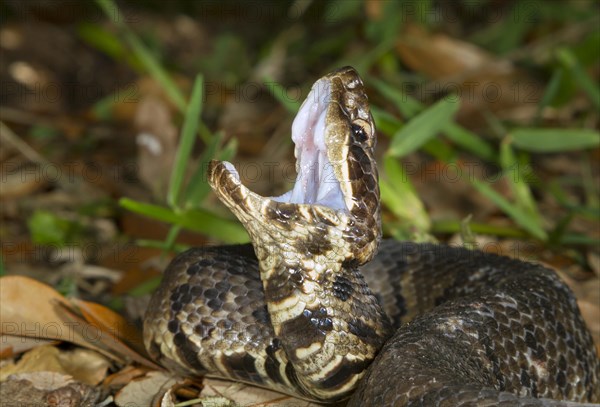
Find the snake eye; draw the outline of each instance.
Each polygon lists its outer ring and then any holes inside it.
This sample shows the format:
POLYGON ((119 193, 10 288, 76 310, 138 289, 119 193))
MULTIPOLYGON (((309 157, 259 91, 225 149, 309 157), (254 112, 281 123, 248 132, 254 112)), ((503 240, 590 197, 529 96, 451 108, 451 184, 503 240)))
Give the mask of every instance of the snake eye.
POLYGON ((363 142, 367 141, 368 137, 366 132, 365 131, 364 127, 358 124, 353 123, 351 126, 353 132, 356 138, 359 142, 363 142))
POLYGON ((374 148, 375 141, 372 132, 372 125, 368 122, 364 120, 359 119, 351 122, 351 128, 353 132, 356 141, 362 144, 366 144, 374 148))

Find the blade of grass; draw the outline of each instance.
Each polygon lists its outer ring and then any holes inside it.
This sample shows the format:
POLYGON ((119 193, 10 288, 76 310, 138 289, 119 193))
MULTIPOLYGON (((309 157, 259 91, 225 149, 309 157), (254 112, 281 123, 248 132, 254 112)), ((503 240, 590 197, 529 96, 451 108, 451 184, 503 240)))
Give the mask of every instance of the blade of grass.
POLYGON ((289 97, 287 90, 284 86, 275 81, 271 76, 265 75, 263 78, 263 82, 266 87, 268 91, 274 98, 280 102, 289 113, 295 114, 299 109, 301 105, 300 99, 294 99, 289 97))
POLYGON ((213 159, 224 161, 229 161, 234 156, 237 149, 237 139, 231 139, 224 148, 219 150, 220 145, 223 139, 223 133, 217 133, 211 142, 205 149, 198 163, 198 167, 189 181, 183 207, 186 209, 199 208, 211 189, 207 181, 207 176, 208 162, 213 159))
POLYGON ((418 101, 406 93, 396 89, 388 83, 374 77, 369 76, 369 84, 375 88, 380 94, 395 104, 405 118, 410 118, 424 110, 424 106, 418 101))
POLYGON ((600 239, 590 237, 585 235, 575 234, 566 234, 562 236, 561 243, 567 245, 585 245, 596 246, 596 247, 600 245, 600 239))
POLYGON ((181 226, 179 225, 172 225, 163 244, 163 250, 167 251, 171 251, 175 245, 176 241, 177 238, 181 230, 181 226))
POLYGON ((185 172, 194 143, 200 117, 202 105, 203 83, 203 77, 199 74, 196 78, 193 89, 190 102, 185 116, 184 123, 171 177, 167 197, 168 204, 172 207, 178 207, 181 190, 185 176, 185 172))
POLYGON ((460 221, 460 235, 463 242, 464 247, 470 250, 473 250, 477 248, 477 243, 475 235, 470 225, 472 219, 472 215, 470 214, 460 221))
MULTIPOLYGON (((451 121, 445 124, 442 128, 442 132, 453 142, 466 150, 487 161, 496 162, 496 153, 492 147, 475 134, 461 126, 451 121)), ((404 117, 410 118, 424 110, 424 106, 420 102, 403 92, 397 90, 392 86, 385 82, 375 78, 370 77, 369 82, 385 97, 397 106, 404 117)), ((379 129, 386 134, 391 135, 398 130, 401 125, 400 121, 390 114, 375 107, 372 107, 372 112, 377 121, 384 125, 379 129), (398 126, 392 131, 394 125, 398 126)))
POLYGON ((136 297, 140 297, 144 295, 150 294, 156 291, 162 280, 162 276, 157 276, 143 282, 139 284, 130 290, 129 290, 127 294, 136 297))
MULTIPOLYGON (((483 223, 471 222, 470 221, 469 226, 472 232, 479 234, 503 237, 508 237, 523 238, 527 237, 527 233, 522 230, 513 227, 492 225, 483 223)), ((455 220, 442 220, 433 222, 432 225, 431 232, 436 234, 441 233, 456 233, 461 231, 461 221, 455 220)))
POLYGON ((553 71, 552 76, 537 107, 536 116, 535 114, 534 123, 537 124, 540 122, 543 111, 546 107, 550 105, 557 95, 559 91, 562 80, 564 76, 564 68, 558 68, 553 71))
POLYGON ((566 232, 568 227, 574 218, 574 212, 569 212, 568 214, 558 221, 554 227, 549 233, 548 242, 551 244, 560 244, 561 241, 566 232))
POLYGON ((597 82, 591 78, 584 68, 582 66, 574 53, 569 48, 561 48, 556 51, 557 59, 563 66, 570 70, 582 91, 586 93, 597 110, 600 109, 600 88, 597 82))
POLYGON ((85 42, 109 56, 115 60, 119 61, 123 60, 138 73, 144 72, 144 68, 139 59, 134 55, 124 46, 119 38, 114 34, 98 24, 88 23, 82 23, 77 28, 78 36, 85 42))
POLYGON ((452 141, 467 151, 472 153, 482 159, 487 161, 494 162, 496 161, 496 153, 491 146, 474 133, 455 123, 451 122, 444 126, 442 132, 452 141))
POLYGON ((510 138, 506 138, 501 142, 500 149, 500 161, 506 180, 514 195, 516 204, 521 209, 530 214, 535 222, 541 225, 541 218, 534 199, 527 181, 528 177, 526 171, 531 168, 525 163, 519 163, 510 145, 510 138))
POLYGON ((387 154, 398 157, 404 156, 416 150, 429 140, 438 134, 443 127, 452 120, 460 105, 458 100, 450 97, 442 99, 412 119, 404 126, 399 131, 394 134, 390 147, 387 154))
POLYGON ((547 241, 547 233, 534 221, 528 216, 530 215, 511 203, 493 189, 487 184, 476 179, 471 180, 473 185, 478 191, 489 199, 519 225, 533 236, 543 241, 547 241))
POLYGON ((389 113, 375 106, 371 106, 371 112, 375 122, 376 127, 378 132, 390 137, 403 126, 400 120, 389 113))
POLYGON ((169 97, 181 112, 185 111, 186 103, 182 92, 156 59, 124 22, 123 15, 113 0, 96 0, 96 2, 110 20, 118 27, 122 30, 125 40, 148 72, 163 88, 169 97))
POLYGON ((194 230, 229 243, 241 243, 249 241, 247 233, 243 227, 238 222, 218 217, 218 216, 207 211, 198 209, 177 213, 170 209, 156 205, 138 202, 127 198, 122 198, 119 202, 120 206, 126 209, 166 223, 175 224, 190 230, 194 230))
POLYGON ((382 202, 401 220, 408 221, 420 232, 426 232, 429 230, 431 223, 423 204, 419 198, 408 176, 396 158, 387 155, 384 160, 385 177, 380 178, 380 190, 382 202))
POLYGON ((432 138, 425 143, 421 148, 423 151, 442 162, 452 162, 456 160, 456 155, 454 150, 451 145, 450 145, 443 140, 439 138, 432 138))
POLYGON ((515 147, 526 151, 538 153, 553 153, 593 148, 600 146, 600 132, 590 129, 558 129, 518 128, 511 131, 509 135, 515 147))

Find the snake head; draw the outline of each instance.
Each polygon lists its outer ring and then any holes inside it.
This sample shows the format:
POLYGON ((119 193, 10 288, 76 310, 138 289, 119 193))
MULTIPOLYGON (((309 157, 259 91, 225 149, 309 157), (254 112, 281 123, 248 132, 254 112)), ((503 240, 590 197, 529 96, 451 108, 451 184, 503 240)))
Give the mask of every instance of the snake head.
POLYGON ((209 183, 219 198, 238 218, 249 232, 259 259, 267 257, 274 251, 265 248, 276 248, 279 253, 293 252, 305 255, 307 259, 326 253, 328 261, 364 264, 375 255, 381 235, 379 200, 378 175, 373 153, 376 142, 375 129, 363 83, 358 74, 352 67, 345 67, 326 75, 315 83, 294 120, 292 127, 292 139, 295 144, 297 178, 294 187, 288 192, 278 197, 263 197, 251 191, 241 183, 238 173, 231 163, 212 161, 209 166, 209 183))

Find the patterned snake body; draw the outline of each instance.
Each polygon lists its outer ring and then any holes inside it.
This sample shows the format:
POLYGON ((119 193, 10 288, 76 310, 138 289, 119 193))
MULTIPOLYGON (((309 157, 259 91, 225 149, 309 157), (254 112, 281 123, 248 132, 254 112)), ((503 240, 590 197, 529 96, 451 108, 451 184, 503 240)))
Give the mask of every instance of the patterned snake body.
POLYGON ((296 145, 298 178, 293 190, 279 197, 261 197, 244 187, 231 163, 211 162, 208 179, 214 191, 246 227, 253 245, 199 248, 182 253, 173 260, 149 306, 144 323, 144 341, 151 355, 166 367, 181 374, 218 376, 251 383, 322 402, 349 398, 350 406, 457 405, 566 405, 549 399, 600 402, 600 362, 571 292, 552 271, 541 266, 481 252, 443 246, 382 241, 377 170, 374 159, 375 131, 363 85, 355 70, 347 66, 328 75, 316 82, 292 125, 292 137, 296 145))

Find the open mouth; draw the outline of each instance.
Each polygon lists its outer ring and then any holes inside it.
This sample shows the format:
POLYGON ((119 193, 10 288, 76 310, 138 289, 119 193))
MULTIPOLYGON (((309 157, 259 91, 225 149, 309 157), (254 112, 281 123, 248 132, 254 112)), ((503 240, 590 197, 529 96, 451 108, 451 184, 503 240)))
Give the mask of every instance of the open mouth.
MULTIPOLYGON (((329 80, 321 79, 315 83, 292 123, 292 139, 295 144, 295 152, 297 176, 293 189, 279 196, 264 198, 283 203, 318 205, 325 206, 335 210, 347 210, 340 184, 334 173, 334 168, 328 157, 327 135, 328 131, 328 115, 330 104, 335 102, 331 100, 331 88, 329 80)), ((240 182, 239 175, 231 163, 225 162, 225 168, 240 182)))

